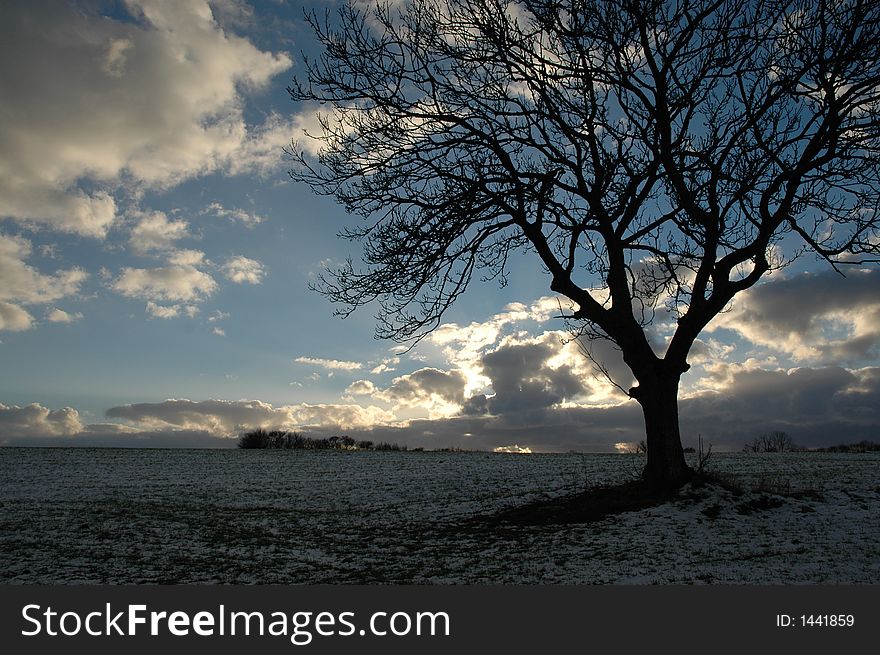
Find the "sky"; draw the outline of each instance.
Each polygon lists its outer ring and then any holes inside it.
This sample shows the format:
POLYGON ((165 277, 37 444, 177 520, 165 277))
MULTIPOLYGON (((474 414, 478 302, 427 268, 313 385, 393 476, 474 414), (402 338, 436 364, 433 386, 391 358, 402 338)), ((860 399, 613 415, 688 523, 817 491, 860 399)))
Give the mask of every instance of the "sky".
MULTIPOLYGON (((315 437, 341 434, 414 446, 600 452, 626 449, 644 437, 640 407, 597 374, 563 325, 547 278, 530 256, 515 258, 508 286, 476 282, 445 317, 444 324, 414 348, 374 338, 374 313, 368 306, 342 321, 328 300, 308 288, 322 270, 358 253, 357 246, 336 236, 353 219, 333 202, 290 180, 284 147, 295 141, 314 148, 304 131, 318 129, 315 108, 295 105, 285 89, 303 69, 302 53, 316 53, 302 9, 331 7, 335 2, 156 0, 53 2, 35 0, 0 4, 0 445, 45 445, 230 447, 240 432, 257 426, 298 430, 315 437)), ((807 257, 741 296, 704 331, 692 352, 679 399, 683 442, 695 446, 699 435, 718 450, 737 450, 760 433, 780 429, 808 448, 877 438, 880 416, 880 270, 852 269, 845 278, 807 257)), ((597 342, 595 352, 625 388, 631 379, 613 348, 597 342)))

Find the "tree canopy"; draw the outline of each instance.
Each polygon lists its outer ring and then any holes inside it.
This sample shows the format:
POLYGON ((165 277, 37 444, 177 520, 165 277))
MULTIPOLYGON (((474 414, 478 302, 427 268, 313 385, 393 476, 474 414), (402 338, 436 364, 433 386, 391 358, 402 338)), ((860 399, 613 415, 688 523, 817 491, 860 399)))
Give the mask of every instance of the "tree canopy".
POLYGON ((318 287, 347 312, 374 300, 379 306, 379 336, 413 340, 431 331, 474 276, 504 279, 513 252, 536 254, 549 276, 549 288, 571 301, 567 319, 584 326, 586 334, 613 340, 639 383, 629 394, 641 402, 666 379, 676 389, 691 346, 701 331, 740 292, 807 252, 839 269, 878 261, 880 178, 880 2, 856 0, 413 0, 368 8, 348 3, 335 15, 309 15, 324 52, 289 90, 295 100, 324 109, 316 159, 297 149, 293 177, 338 200, 364 220, 342 233, 363 245, 362 262, 352 262, 324 277, 318 287), (644 329, 665 306, 678 321, 668 343, 653 347, 644 329))

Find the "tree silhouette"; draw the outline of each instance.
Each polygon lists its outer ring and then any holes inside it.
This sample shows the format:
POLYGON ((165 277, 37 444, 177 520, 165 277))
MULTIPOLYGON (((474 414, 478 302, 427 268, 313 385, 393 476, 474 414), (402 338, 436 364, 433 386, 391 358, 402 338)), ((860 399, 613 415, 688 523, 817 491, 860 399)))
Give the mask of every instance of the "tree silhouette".
POLYGON ((638 384, 626 392, 644 409, 648 450, 645 478, 656 485, 678 485, 690 475, 680 443, 677 397, 689 350, 700 332, 738 294, 807 251, 836 267, 877 261, 880 105, 880 2, 854 0, 413 0, 364 10, 351 3, 333 14, 308 16, 324 52, 288 90, 295 100, 323 108, 317 158, 295 147, 292 178, 335 198, 364 221, 342 233, 363 245, 362 263, 349 262, 324 276, 317 287, 347 313, 368 302, 379 303, 378 336, 408 341, 428 334, 474 277, 505 279, 514 251, 536 254, 548 274, 550 289, 571 302, 565 318, 587 338, 607 338, 617 346, 638 384), (650 330, 658 309, 674 312, 674 332, 659 345, 650 330))

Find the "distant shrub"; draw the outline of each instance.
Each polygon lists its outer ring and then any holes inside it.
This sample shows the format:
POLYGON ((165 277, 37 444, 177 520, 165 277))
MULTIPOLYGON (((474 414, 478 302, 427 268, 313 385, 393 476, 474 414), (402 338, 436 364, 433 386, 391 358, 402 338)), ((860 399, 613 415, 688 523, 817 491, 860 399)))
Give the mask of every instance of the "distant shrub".
POLYGON ((268 433, 262 429, 252 431, 242 434, 239 439, 238 447, 244 449, 260 449, 268 447, 268 433))

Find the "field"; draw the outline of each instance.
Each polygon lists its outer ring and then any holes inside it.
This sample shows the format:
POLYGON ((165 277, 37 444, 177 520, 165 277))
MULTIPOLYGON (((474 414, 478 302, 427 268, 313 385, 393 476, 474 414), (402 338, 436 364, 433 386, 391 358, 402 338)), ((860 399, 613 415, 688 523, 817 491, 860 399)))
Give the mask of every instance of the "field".
POLYGON ((0 583, 359 583, 442 584, 452 583, 627 584, 714 583, 735 584, 880 583, 880 456, 840 454, 712 455, 709 467, 735 478, 743 492, 686 487, 673 502, 584 524, 531 526, 491 525, 479 518, 532 500, 569 494, 593 485, 622 482, 635 478, 642 461, 638 455, 505 455, 482 453, 434 453, 0 448, 0 583))

